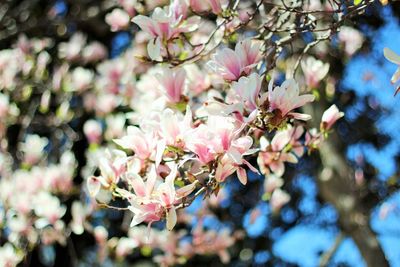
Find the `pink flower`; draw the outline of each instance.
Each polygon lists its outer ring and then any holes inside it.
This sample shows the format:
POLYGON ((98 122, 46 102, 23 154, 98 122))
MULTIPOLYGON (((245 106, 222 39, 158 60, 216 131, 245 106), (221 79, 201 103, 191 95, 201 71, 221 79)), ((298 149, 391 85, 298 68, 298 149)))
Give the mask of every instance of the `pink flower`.
POLYGON ((111 27, 111 31, 115 32, 126 28, 129 24, 130 18, 129 16, 124 10, 120 9, 114 9, 112 12, 107 14, 105 18, 106 23, 110 25, 111 27))
POLYGON ((79 92, 83 91, 87 89, 91 86, 92 81, 94 77, 94 73, 91 70, 80 67, 76 67, 72 72, 71 79, 73 90, 79 92))
POLYGON ((202 164, 206 164, 211 161, 215 159, 215 155, 216 153, 213 146, 212 142, 213 140, 212 135, 206 125, 202 124, 191 132, 185 139, 186 147, 191 151, 197 155, 198 159, 202 164))
POLYGON ((194 12, 200 13, 205 11, 209 8, 208 3, 207 1, 201 0, 189 0, 189 4, 191 8, 194 12))
POLYGON ((230 256, 227 248, 233 245, 235 241, 234 235, 227 229, 225 228, 219 231, 211 230, 203 230, 202 226, 202 222, 200 221, 197 226, 193 231, 192 236, 193 234, 193 239, 192 243, 193 249, 196 254, 205 255, 205 254, 216 253, 219 255, 221 261, 226 264, 230 262, 230 256))
POLYGON ((176 70, 172 70, 168 68, 164 68, 162 73, 156 76, 163 90, 163 92, 166 96, 168 98, 169 102, 175 103, 179 103, 180 102, 185 90, 185 85, 186 73, 184 69, 180 68, 176 70))
POLYGON ((123 237, 121 237, 118 241, 118 243, 115 252, 117 257, 120 258, 125 257, 129 255, 133 252, 133 250, 139 246, 139 242, 131 238, 123 237))
POLYGON ((114 142, 121 146, 121 147, 125 149, 129 149, 133 150, 136 156, 141 159, 147 159, 151 156, 157 145, 156 140, 154 133, 147 133, 143 132, 140 128, 133 126, 127 126, 127 135, 119 139, 115 139, 114 142))
POLYGON ((60 58, 64 58, 69 61, 74 61, 80 58, 81 52, 84 47, 86 43, 86 37, 84 34, 80 33, 75 33, 67 43, 60 43, 59 48, 59 54, 60 58))
POLYGON ((323 140, 323 135, 322 135, 318 132, 316 128, 313 128, 306 132, 305 139, 305 145, 311 152, 313 149, 317 149, 321 144, 323 140))
POLYGON ((44 150, 48 143, 48 139, 44 137, 41 137, 37 135, 27 135, 26 138, 25 142, 21 144, 21 149, 24 153, 24 161, 30 165, 32 165, 38 162, 41 158, 43 156, 44 150))
POLYGON ((2 246, 0 248, 0 266, 9 267, 14 267, 16 266, 22 261, 24 257, 23 253, 18 252, 13 246, 11 243, 7 242, 2 246))
POLYGON ((105 46, 99 42, 95 41, 96 42, 92 42, 85 47, 82 53, 83 55, 84 60, 87 62, 96 62, 103 59, 107 57, 107 50, 105 46))
POLYGON ((330 130, 335 122, 339 119, 344 116, 344 113, 339 111, 339 110, 336 105, 333 105, 325 111, 322 116, 320 128, 321 128, 321 131, 326 131, 330 130))
POLYGON ((347 55, 350 56, 354 54, 358 49, 360 49, 364 41, 364 38, 361 32, 353 28, 346 26, 342 26, 338 35, 338 37, 340 42, 344 43, 344 49, 347 55))
POLYGON ((245 40, 237 43, 234 50, 228 48, 224 48, 212 56, 212 60, 207 65, 215 72, 221 75, 225 80, 230 81, 235 81, 239 79, 243 74, 248 75, 255 66, 257 65, 261 58, 261 43, 250 39, 245 40))
POLYGON ((273 174, 269 174, 271 175, 266 176, 264 182, 264 191, 268 193, 271 193, 282 186, 284 183, 283 179, 273 174))
POLYGON ((135 1, 127 0, 118 0, 120 6, 121 5, 125 11, 130 15, 128 16, 133 16, 135 13, 135 7, 137 3, 135 1))
POLYGON ((221 159, 218 165, 216 170, 215 179, 219 182, 223 182, 227 177, 235 172, 237 173, 237 176, 240 182, 244 185, 247 183, 247 173, 243 166, 244 164, 251 170, 256 173, 259 173, 257 169, 254 167, 247 161, 242 157, 253 154, 258 150, 256 149, 251 149, 253 142, 252 138, 248 136, 244 136, 232 141, 229 149, 226 153, 221 159))
POLYGON ((172 230, 177 221, 177 217, 175 207, 175 203, 182 197, 191 192, 191 190, 185 190, 187 194, 179 195, 175 189, 174 183, 177 172, 176 166, 171 166, 169 175, 166 177, 164 182, 155 187, 157 176, 155 165, 152 165, 151 169, 148 175, 146 183, 145 184, 140 176, 132 174, 128 181, 134 190, 135 194, 131 196, 129 200, 131 204, 129 208, 134 214, 131 224, 131 227, 143 222, 150 222, 158 221, 165 216, 167 222, 166 225, 168 230, 172 230))
POLYGON ((185 137, 189 132, 192 128, 192 114, 189 105, 187 105, 185 116, 178 116, 182 114, 175 114, 171 109, 165 109, 161 115, 160 122, 160 129, 162 138, 166 141, 166 145, 168 145, 184 149, 184 141, 185 137))
POLYGON ((291 111, 304 105, 309 102, 314 101, 315 97, 310 94, 303 95, 299 95, 299 88, 297 83, 293 79, 289 79, 284 82, 280 87, 278 86, 272 90, 272 81, 270 82, 268 90, 269 111, 274 112, 279 111, 279 116, 283 118, 286 116, 289 116, 294 118, 303 120, 307 120, 311 118, 309 115, 292 112, 291 111))
POLYGON ((197 29, 199 24, 200 18, 195 16, 186 19, 186 15, 187 9, 184 4, 180 4, 175 1, 171 5, 163 9, 157 6, 154 10, 151 18, 141 15, 136 16, 132 21, 140 27, 145 32, 152 38, 148 43, 147 49, 149 56, 152 60, 160 60, 162 49, 162 44, 184 32, 191 32, 197 29))
POLYGON ((235 53, 239 56, 244 73, 247 75, 251 72, 251 69, 255 67, 258 64, 262 57, 261 48, 262 43, 258 41, 255 41, 250 39, 246 39, 238 43, 235 47, 235 53))
POLYGON ((241 75, 242 71, 241 64, 240 60, 233 50, 228 48, 224 48, 212 56, 212 61, 208 64, 213 70, 222 76, 225 80, 229 81, 233 81, 239 79, 241 75))
POLYGON ((318 60, 311 56, 300 62, 301 63, 301 67, 303 71, 305 77, 306 83, 310 88, 314 88, 314 89, 318 87, 319 83, 327 74, 329 70, 329 63, 324 64, 322 61, 318 60))
POLYGON ((71 208, 72 222, 71 220, 70 226, 73 233, 77 235, 81 235, 84 231, 84 225, 85 221, 88 211, 83 205, 82 203, 78 201, 74 201, 71 208))
POLYGON ((232 142, 238 135, 241 129, 235 124, 235 120, 229 117, 217 116, 209 116, 206 124, 202 124, 188 133, 185 139, 186 147, 197 155, 199 160, 203 165, 215 159, 216 155, 226 152, 230 149, 232 142))
POLYGON ((232 88, 229 92, 227 97, 231 98, 227 101, 236 103, 241 102, 243 106, 246 111, 250 112, 250 113, 258 108, 258 101, 261 88, 261 84, 262 80, 258 74, 254 73, 247 77, 241 77, 238 82, 232 82, 232 88))
POLYGON ((190 90, 190 92, 194 92, 195 94, 199 94, 209 88, 211 84, 210 80, 209 75, 202 70, 195 64, 191 64, 189 65, 185 65, 184 68, 186 70, 188 82, 188 86, 190 90))
POLYGON ((35 214, 39 217, 43 217, 36 222, 38 225, 40 220, 41 225, 45 226, 47 224, 54 224, 58 220, 64 215, 66 211, 66 207, 61 205, 60 200, 56 197, 47 192, 43 191, 35 196, 33 200, 33 205, 35 214))
POLYGON ((86 136, 86 137, 90 143, 93 143, 98 144, 100 141, 102 134, 102 128, 100 123, 95 120, 90 120, 86 121, 83 127, 83 131, 86 136))
POLYGON ((98 163, 100 171, 100 176, 92 176, 87 179, 87 187, 89 194, 93 197, 97 195, 100 191, 101 187, 108 188, 114 184, 118 183, 121 176, 126 170, 126 166, 127 158, 125 153, 117 150, 107 151, 106 157, 100 158, 98 163))
POLYGON ((289 202, 290 200, 291 199, 289 194, 279 188, 273 191, 270 201, 270 205, 273 211, 276 212, 280 210, 282 206, 283 206, 289 202))
POLYGON ((257 161, 261 171, 264 174, 270 174, 269 168, 276 176, 281 177, 285 170, 284 162, 297 163, 298 160, 294 154, 289 152, 285 152, 284 149, 290 142, 291 138, 289 131, 281 131, 276 134, 270 144, 268 141, 263 135, 260 139, 260 148, 261 150, 258 156, 257 161))
POLYGON ((8 113, 9 109, 9 98, 8 96, 1 93, 0 94, 0 119, 2 119, 6 117, 8 113))
POLYGON ((220 14, 222 12, 221 1, 219 0, 206 0, 210 5, 213 13, 216 14, 220 14))

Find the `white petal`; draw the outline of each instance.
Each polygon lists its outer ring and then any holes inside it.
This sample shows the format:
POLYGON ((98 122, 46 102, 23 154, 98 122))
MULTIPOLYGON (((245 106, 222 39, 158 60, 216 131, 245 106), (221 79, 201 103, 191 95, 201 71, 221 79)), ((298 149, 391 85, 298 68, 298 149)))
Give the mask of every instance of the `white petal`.
POLYGON ((101 184, 98 178, 93 176, 87 179, 87 186, 89 193, 92 197, 94 197, 98 194, 99 190, 100 192, 101 184))
POLYGON ((153 60, 161 60, 161 42, 159 38, 157 38, 152 40, 151 40, 148 42, 147 49, 149 57, 153 60))
POLYGON ((169 231, 171 231, 174 227, 176 224, 177 220, 177 216, 176 212, 175 207, 173 207, 168 210, 166 219, 167 221, 166 226, 169 231))
POLYGON ((239 181, 244 185, 246 185, 247 181, 247 174, 245 169, 243 168, 238 168, 237 173, 239 181))
POLYGON ((390 61, 395 64, 400 65, 400 56, 395 53, 395 52, 390 49, 385 47, 384 50, 384 56, 390 61))

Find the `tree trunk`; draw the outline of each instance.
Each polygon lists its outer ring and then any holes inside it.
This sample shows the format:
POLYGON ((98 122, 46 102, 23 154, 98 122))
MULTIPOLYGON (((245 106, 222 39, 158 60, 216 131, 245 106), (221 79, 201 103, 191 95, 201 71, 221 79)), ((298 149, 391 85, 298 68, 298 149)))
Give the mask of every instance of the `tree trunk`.
MULTIPOLYGON (((323 143, 319 151, 321 160, 321 168, 318 172, 317 183, 319 189, 319 193, 322 200, 331 204, 335 207, 338 213, 338 224, 344 234, 352 238, 357 246, 368 267, 382 267, 389 266, 389 264, 375 234, 371 228, 369 223, 371 210, 363 202, 355 184, 354 171, 349 165, 341 148, 342 147, 339 136, 334 131, 323 143)), ((327 107, 321 100, 318 105, 305 107, 306 113, 312 115, 315 123, 322 117, 322 113, 327 107)), ((314 125, 315 128, 320 125, 314 125)))
POLYGON ((347 164, 342 154, 337 152, 337 147, 333 145, 333 140, 327 140, 322 146, 320 150, 322 164, 322 168, 319 174, 317 181, 321 198, 325 201, 330 203, 335 207, 338 212, 339 218, 339 224, 344 233, 353 239, 360 251, 368 267, 380 267, 389 266, 388 262, 374 232, 372 230, 369 223, 370 217, 370 210, 366 210, 357 193, 354 189, 353 171, 347 164))

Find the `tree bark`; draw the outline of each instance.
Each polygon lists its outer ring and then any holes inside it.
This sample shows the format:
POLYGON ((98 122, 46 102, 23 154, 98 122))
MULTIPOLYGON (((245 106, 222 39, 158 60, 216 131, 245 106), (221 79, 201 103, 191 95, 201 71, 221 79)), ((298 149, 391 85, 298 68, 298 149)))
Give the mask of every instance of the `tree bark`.
POLYGON ((339 224, 345 234, 349 236, 353 239, 360 251, 368 267, 380 267, 389 266, 388 262, 375 234, 372 230, 369 223, 370 219, 370 210, 366 210, 357 193, 354 189, 353 171, 346 162, 342 154, 337 152, 337 147, 333 145, 332 140, 327 140, 322 146, 320 150, 322 164, 322 168, 319 174, 317 183, 319 188, 321 198, 325 201, 330 203, 335 207, 338 212, 339 218, 339 224))
MULTIPOLYGON (((342 146, 339 136, 334 131, 322 144, 319 151, 322 164, 317 176, 317 183, 319 190, 319 194, 322 200, 333 205, 338 213, 338 223, 343 233, 353 239, 365 261, 366 265, 370 267, 384 267, 389 265, 385 255, 377 239, 376 235, 370 227, 370 214, 371 210, 363 202, 360 194, 355 183, 354 175, 354 171, 349 165, 341 148, 342 146)), ((306 113, 311 114, 316 122, 322 117, 322 113, 327 108, 321 100, 320 104, 313 107, 307 107, 306 113)), ((318 125, 313 126, 318 128, 318 125)))

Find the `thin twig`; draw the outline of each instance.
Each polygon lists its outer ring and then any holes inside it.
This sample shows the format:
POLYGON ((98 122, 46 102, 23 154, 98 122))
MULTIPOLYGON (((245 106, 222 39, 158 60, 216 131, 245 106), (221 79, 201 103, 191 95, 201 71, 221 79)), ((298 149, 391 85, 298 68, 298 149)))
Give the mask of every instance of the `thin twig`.
POLYGON ((322 254, 319 265, 320 267, 324 267, 328 265, 330 261, 335 254, 337 250, 342 242, 345 236, 341 231, 337 236, 332 247, 324 253, 322 254))

